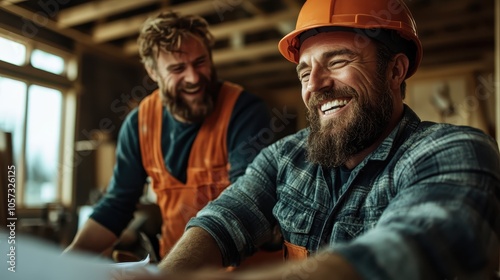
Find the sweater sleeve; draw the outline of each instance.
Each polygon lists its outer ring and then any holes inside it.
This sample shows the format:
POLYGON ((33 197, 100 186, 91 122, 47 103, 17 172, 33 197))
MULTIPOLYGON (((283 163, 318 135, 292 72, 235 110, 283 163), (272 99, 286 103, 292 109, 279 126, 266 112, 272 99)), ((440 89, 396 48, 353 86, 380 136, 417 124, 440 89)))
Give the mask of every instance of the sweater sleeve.
POLYGON ((128 115, 120 129, 116 151, 116 163, 114 169, 113 174, 105 194, 95 206, 91 218, 105 227, 112 231, 115 235, 119 236, 123 230, 128 224, 132 218, 138 201, 143 192, 146 181, 147 175, 142 165, 138 134, 138 112, 137 108, 128 115))
POLYGON ((240 95, 234 107, 228 129, 227 138, 227 142, 229 154, 230 169, 229 176, 231 182, 234 182, 237 178, 243 174, 248 164, 252 161, 262 148, 266 147, 274 141, 274 134, 270 127, 271 121, 269 110, 266 104, 258 97, 244 90, 240 95))

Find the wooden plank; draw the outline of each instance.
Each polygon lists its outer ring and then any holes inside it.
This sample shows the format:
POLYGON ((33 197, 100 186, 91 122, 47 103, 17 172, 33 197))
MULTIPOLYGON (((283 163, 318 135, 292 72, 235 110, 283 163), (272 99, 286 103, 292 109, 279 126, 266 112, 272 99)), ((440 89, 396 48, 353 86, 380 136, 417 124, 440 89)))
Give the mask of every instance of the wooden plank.
POLYGON ((244 48, 240 49, 227 49, 215 50, 213 53, 214 64, 222 64, 230 62, 239 61, 252 60, 258 57, 266 56, 274 54, 279 54, 278 47, 277 48, 278 41, 273 40, 262 43, 248 45, 244 48))
MULTIPOLYGON (((213 51, 213 60, 216 65, 223 64, 231 62, 239 61, 252 60, 256 58, 271 55, 279 55, 278 46, 278 41, 272 40, 261 43, 257 43, 245 46, 244 48, 233 49, 233 48, 218 49, 213 51)), ((134 45, 130 44, 130 48, 134 45)))
POLYGON ((58 25, 63 28, 69 27, 89 22, 109 16, 114 15, 138 8, 159 2, 162 0, 143 0, 139 1, 133 0, 108 0, 106 1, 93 1, 61 10, 58 15, 57 18, 58 25))
MULTIPOLYGON (((290 10, 289 11, 281 12, 272 15, 264 16, 257 16, 251 19, 239 20, 211 26, 210 31, 218 41, 219 40, 230 37, 236 32, 240 33, 251 32, 256 30, 275 27, 287 22, 294 21, 297 15, 298 11, 290 10)), ((138 52, 138 47, 135 40, 132 40, 124 44, 124 52, 128 55, 136 55, 138 52)))
MULTIPOLYGON (((137 61, 132 61, 131 59, 127 59, 122 50, 122 49, 108 44, 98 45, 93 44, 92 39, 89 35, 73 29, 63 29, 59 28, 56 22, 48 18, 45 18, 42 27, 55 32, 63 35, 73 40, 80 45, 84 46, 90 50, 93 50, 99 53, 105 54, 112 58, 116 58, 128 63, 137 64, 137 61)), ((8 6, 0 6, 0 8, 10 13, 23 18, 28 19, 35 19, 40 16, 33 12, 20 7, 16 5, 10 5, 8 6)))
MULTIPOLYGON (((104 23, 99 25, 94 29, 93 36, 93 40, 98 43, 109 41, 137 34, 145 20, 149 17, 157 14, 161 11, 169 10, 173 10, 181 14, 195 14, 201 16, 219 13, 221 8, 217 6, 218 1, 196 1, 163 8, 156 12, 144 14, 121 20, 114 21, 109 23, 104 23)), ((245 0, 254 3, 264 0, 245 0)), ((224 7, 228 9, 234 9, 234 7, 224 7)), ((231 0, 227 3, 221 2, 230 5, 231 0)))
POLYGON ((1 5, 5 6, 15 4, 26 1, 27 0, 1 0, 0 2, 0 6, 1 5))
POLYGON ((421 20, 419 21, 417 19, 417 27, 420 21, 423 22, 427 20, 432 19, 436 17, 436 15, 441 15, 446 18, 453 17, 458 15, 467 12, 467 8, 474 4, 474 0, 443 0, 441 1, 405 1, 408 5, 410 10, 415 18, 421 20))
POLYGON ((271 28, 283 22, 295 21, 298 11, 294 10, 286 10, 288 11, 280 12, 275 14, 264 16, 258 16, 251 18, 253 19, 239 20, 225 23, 212 26, 210 29, 211 33, 218 39, 222 39, 229 36, 236 31, 239 32, 252 32, 260 29, 271 28))
POLYGON ((181 14, 196 14, 202 16, 214 12, 214 4, 210 1, 201 1, 197 2, 190 2, 164 8, 156 12, 143 14, 129 18, 115 21, 98 25, 94 30, 93 35, 93 41, 100 43, 137 34, 146 19, 157 14, 161 11, 168 10, 174 10, 181 14))
POLYGON ((417 23, 418 31, 422 33, 428 31, 434 31, 438 29, 443 29, 447 27, 454 26, 471 26, 475 24, 482 23, 486 22, 487 24, 488 19, 493 19, 494 15, 494 10, 484 10, 479 12, 473 13, 464 14, 459 16, 449 17, 436 17, 417 23))
POLYGON ((444 46, 458 46, 463 43, 473 43, 479 41, 491 39, 493 40, 495 35, 493 30, 481 29, 477 30, 460 30, 452 32, 447 32, 435 35, 434 37, 421 38, 422 43, 424 50, 428 50, 432 48, 444 46))
POLYGON ((292 63, 283 59, 283 61, 264 62, 242 67, 233 67, 226 69, 223 65, 219 67, 218 71, 219 77, 224 78, 231 79, 237 77, 248 76, 265 73, 275 73, 293 70, 295 69, 295 64, 292 63))

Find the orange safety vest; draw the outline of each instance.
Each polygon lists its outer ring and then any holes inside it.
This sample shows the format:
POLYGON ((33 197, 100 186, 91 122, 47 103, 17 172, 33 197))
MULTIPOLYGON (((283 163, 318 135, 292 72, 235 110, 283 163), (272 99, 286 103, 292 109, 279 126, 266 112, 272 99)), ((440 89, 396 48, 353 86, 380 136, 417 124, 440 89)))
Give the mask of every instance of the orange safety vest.
MULTIPOLYGON (((188 221, 210 201, 216 198, 230 184, 229 177, 229 165, 226 141, 227 137, 227 129, 235 103, 243 89, 235 84, 225 82, 220 91, 214 110, 203 123, 197 135, 191 148, 187 169, 187 179, 185 184, 179 181, 167 171, 161 147, 162 111, 163 107, 158 89, 143 100, 139 107, 139 136, 143 165, 147 173, 152 179, 153 189, 157 196, 157 202, 162 213, 162 237, 160 241, 160 253, 161 257, 165 256, 182 235, 188 221)), ((273 252, 261 251, 242 263, 247 267, 267 262, 271 260, 283 260, 283 251, 273 252)))
POLYGON ((157 202, 162 213, 162 238, 160 242, 160 255, 164 256, 181 236, 189 219, 195 216, 197 212, 209 202, 214 199, 230 184, 228 172, 229 168, 228 154, 226 142, 227 129, 234 105, 242 90, 241 86, 225 82, 220 91, 214 110, 204 121, 193 143, 188 161, 186 183, 181 182, 167 171, 161 146, 162 124, 162 112, 163 106, 158 89, 143 100, 139 107, 139 138, 143 165, 147 173, 152 178, 152 186, 157 196, 157 202))
POLYGON ((285 261, 286 260, 299 260, 307 258, 309 254, 306 248, 295 244, 293 244, 287 241, 284 241, 284 247, 283 252, 285 261))

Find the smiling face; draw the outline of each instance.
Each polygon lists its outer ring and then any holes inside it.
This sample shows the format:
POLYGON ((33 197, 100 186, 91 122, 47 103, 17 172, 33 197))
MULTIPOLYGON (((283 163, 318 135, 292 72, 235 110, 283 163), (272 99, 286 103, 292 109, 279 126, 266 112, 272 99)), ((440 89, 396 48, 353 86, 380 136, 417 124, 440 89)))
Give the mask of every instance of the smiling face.
POLYGON ((160 50, 156 58, 156 62, 154 68, 147 68, 148 72, 152 79, 158 83, 163 102, 172 115, 179 121, 192 123, 202 121, 213 110, 215 94, 216 81, 214 68, 210 56, 209 51, 199 38, 192 35, 187 35, 182 41, 180 48, 174 52, 169 52, 164 50, 160 50))
POLYGON ((300 49, 300 59, 297 70, 302 86, 302 98, 307 107, 311 133, 308 140, 308 160, 326 167, 336 167, 344 165, 351 169, 360 162, 360 154, 367 155, 392 129, 401 115, 402 109, 402 101, 394 101, 395 95, 388 80, 389 69, 378 69, 377 50, 376 44, 372 42, 359 48, 355 42, 356 33, 346 32, 329 32, 319 34, 305 40, 300 49))

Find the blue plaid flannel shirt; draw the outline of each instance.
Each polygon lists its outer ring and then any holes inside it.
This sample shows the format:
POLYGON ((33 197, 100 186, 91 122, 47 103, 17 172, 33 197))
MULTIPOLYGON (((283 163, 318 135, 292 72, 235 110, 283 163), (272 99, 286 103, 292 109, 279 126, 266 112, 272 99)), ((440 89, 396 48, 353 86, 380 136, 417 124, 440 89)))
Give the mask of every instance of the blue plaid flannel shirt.
POLYGON ((329 250, 345 257, 365 279, 486 279, 487 266, 497 252, 500 233, 500 158, 496 141, 475 128, 422 122, 410 108, 406 106, 404 116, 399 124, 380 146, 353 169, 347 182, 338 191, 339 197, 333 197, 326 180, 336 181, 336 172, 305 161, 308 128, 285 138, 264 149, 247 169, 246 173, 188 223, 187 228, 195 226, 204 228, 214 237, 220 248, 225 265, 235 265, 270 238, 273 226, 277 223, 281 228, 284 240, 306 248, 311 255, 319 250, 329 250))

